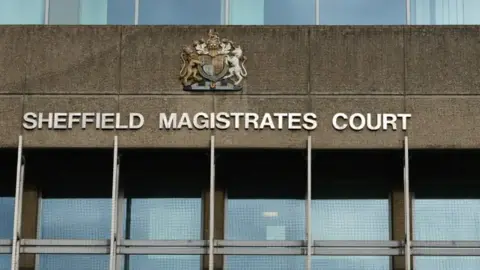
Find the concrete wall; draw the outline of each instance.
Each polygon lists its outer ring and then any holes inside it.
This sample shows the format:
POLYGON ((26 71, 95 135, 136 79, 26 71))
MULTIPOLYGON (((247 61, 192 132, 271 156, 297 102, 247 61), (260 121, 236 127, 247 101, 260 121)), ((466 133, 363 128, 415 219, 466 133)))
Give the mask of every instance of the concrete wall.
MULTIPOLYGON (((248 75, 243 92, 225 94, 219 93, 194 93, 184 92, 178 79, 181 47, 207 35, 208 27, 139 26, 2 26, 0 33, 0 147, 16 146, 19 135, 23 133, 26 147, 85 147, 90 146, 111 147, 114 133, 120 135, 120 145, 124 147, 206 147, 213 131, 187 131, 163 132, 156 129, 157 121, 148 121, 143 129, 136 131, 98 131, 94 130, 52 131, 25 131, 21 126, 22 113, 28 111, 61 112, 70 111, 137 112, 154 116, 160 111, 172 112, 225 111, 272 112, 316 112, 319 116, 319 128, 312 133, 314 148, 400 148, 404 134, 410 136, 410 145, 414 148, 475 148, 480 146, 480 59, 480 26, 332 27, 321 26, 309 27, 215 27, 220 36, 231 39, 241 45, 248 59, 247 64, 248 75), (408 132, 335 131, 330 124, 332 115, 337 112, 412 113, 408 132)), ((248 132, 238 131, 216 131, 218 147, 279 147, 304 148, 307 132, 277 131, 248 132)))

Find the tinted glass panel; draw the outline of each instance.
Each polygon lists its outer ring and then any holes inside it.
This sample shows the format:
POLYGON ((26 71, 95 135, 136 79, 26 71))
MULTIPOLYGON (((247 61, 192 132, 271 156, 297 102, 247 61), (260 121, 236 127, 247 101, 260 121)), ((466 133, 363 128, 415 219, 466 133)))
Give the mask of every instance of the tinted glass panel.
POLYGON ((200 1, 196 0, 164 0, 160 1, 156 0, 141 0, 139 10, 139 24, 148 25, 218 25, 222 24, 222 0, 204 0, 200 1))
POLYGON ((339 256, 312 256, 312 269, 317 270, 390 270, 390 257, 372 256, 360 256, 356 257, 350 256, 351 257, 339 256))
POLYGON ((134 20, 135 4, 134 0, 50 0, 49 11, 49 24, 80 24, 93 25, 116 24, 134 24, 134 20))
POLYGON ((45 14, 44 0, 2 0, 0 3, 0 24, 44 24, 44 12, 45 14))
POLYGON ((413 216, 414 240, 480 240, 480 199, 416 199, 414 202, 413 216))
POLYGON ((14 208, 14 198, 10 197, 0 197, 0 239, 12 239, 13 234, 14 208))
POLYGON ((11 255, 4 254, 0 254, 0 269, 10 269, 11 267, 11 255))
MULTIPOLYGON (((110 239, 111 209, 112 161, 112 150, 94 150, 90 149, 78 150, 49 150, 26 150, 25 154, 29 164, 26 168, 25 177, 26 184, 36 186, 42 195, 39 208, 39 233, 38 238, 47 239, 110 239)), ((40 254, 39 259, 39 270, 63 269, 86 270, 102 270, 108 268, 108 255, 70 255, 40 254)))
POLYGON ((435 257, 428 257, 416 256, 413 261, 416 269, 427 270, 450 270, 454 269, 469 270, 475 270, 480 269, 480 257, 467 257, 457 256, 435 257))
MULTIPOLYGON (((164 151, 123 151, 120 178, 120 184, 125 190, 125 195, 127 199, 126 216, 126 238, 138 240, 199 240, 203 238, 202 229, 202 192, 209 189, 209 158, 206 151, 162 150, 164 151)), ((132 255, 128 255, 125 261, 126 269, 164 269, 199 270, 201 265, 201 256, 197 255, 132 255)))
POLYGON ((41 254, 39 262, 40 269, 57 270, 63 270, 67 269, 72 270, 107 270, 109 267, 109 255, 71 255, 41 254))
POLYGON ((337 0, 333 1, 329 0, 320 0, 320 24, 335 25, 391 25, 406 24, 406 7, 405 0, 391 0, 387 1, 383 0, 337 0))
POLYGON ((315 0, 230 0, 230 24, 239 25, 315 25, 315 0))
POLYGON ((411 0, 411 10, 412 24, 427 25, 472 24, 480 24, 480 1, 476 0, 411 0))
MULTIPOLYGON (((216 165, 218 185, 226 187, 227 194, 225 240, 254 240, 258 241, 275 240, 305 240, 305 194, 306 190, 305 161, 302 152, 290 151, 235 151, 231 150, 218 153, 222 158, 218 160, 216 165), (249 168, 245 170, 238 170, 239 163, 244 168, 249 168)), ((225 269, 304 269, 304 257, 288 256, 230 256, 225 256, 225 269)))

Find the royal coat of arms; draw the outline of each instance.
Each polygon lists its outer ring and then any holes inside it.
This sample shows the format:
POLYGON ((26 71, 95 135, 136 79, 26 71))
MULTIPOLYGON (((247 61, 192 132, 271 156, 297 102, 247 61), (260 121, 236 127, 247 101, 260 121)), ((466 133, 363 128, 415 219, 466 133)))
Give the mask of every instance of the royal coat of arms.
POLYGON ((237 91, 242 89, 241 82, 248 75, 244 65, 247 59, 244 55, 241 47, 228 39, 221 39, 215 31, 211 29, 209 31, 207 40, 202 39, 194 41, 191 46, 185 46, 181 55, 182 65, 180 73, 180 79, 184 87, 184 91, 209 91, 213 90, 226 91, 237 91))

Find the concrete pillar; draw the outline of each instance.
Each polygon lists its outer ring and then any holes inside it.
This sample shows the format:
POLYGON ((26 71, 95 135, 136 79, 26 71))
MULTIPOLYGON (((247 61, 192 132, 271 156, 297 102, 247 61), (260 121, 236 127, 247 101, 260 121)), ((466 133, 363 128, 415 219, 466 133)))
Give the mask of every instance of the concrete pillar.
MULTIPOLYGON (((214 240, 224 240, 225 224, 225 191, 219 189, 215 191, 215 199, 214 222, 214 240)), ((204 238, 202 239, 209 239, 209 224, 210 210, 209 212, 210 204, 210 192, 206 191, 203 196, 204 220, 203 218, 204 238)), ((223 269, 223 255, 214 255, 214 269, 216 270, 223 269)), ((203 269, 208 270, 208 255, 203 257, 203 269)))
MULTIPOLYGON (((22 239, 37 239, 37 228, 38 206, 38 201, 39 194, 38 190, 35 186, 31 184, 25 183, 23 198, 22 220, 21 231, 21 235, 22 239)), ((20 254, 20 270, 35 270, 35 254, 20 254)))
MULTIPOLYGON (((405 236, 405 212, 404 194, 403 189, 398 188, 393 190, 391 198, 392 211, 391 215, 392 233, 393 240, 396 240, 400 241, 404 240, 405 236)), ((393 256, 393 270, 405 270, 405 256, 393 256)), ((410 201, 412 201, 412 197, 410 195, 410 201)), ((410 216, 412 216, 412 211, 410 211, 410 216)), ((410 209, 412 205, 410 202, 410 209)), ((412 218, 409 219, 412 220, 412 218)), ((409 227, 412 228, 412 226, 409 227)))

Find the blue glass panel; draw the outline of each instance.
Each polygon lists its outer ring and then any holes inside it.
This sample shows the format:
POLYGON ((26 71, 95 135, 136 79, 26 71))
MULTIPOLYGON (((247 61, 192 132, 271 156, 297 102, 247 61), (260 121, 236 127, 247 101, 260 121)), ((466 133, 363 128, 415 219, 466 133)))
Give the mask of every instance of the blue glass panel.
POLYGON ((183 240, 200 240, 202 236, 202 203, 200 198, 157 198, 153 199, 131 199, 130 239, 183 240))
POLYGON ((413 215, 414 240, 436 240, 440 241, 461 240, 480 240, 480 199, 418 199, 414 200, 413 215))
POLYGON ((44 0, 2 0, 0 3, 0 24, 44 24, 44 15, 45 11, 44 0))
POLYGON ((49 24, 73 24, 94 25, 117 24, 126 24, 124 25, 134 24, 135 0, 50 0, 49 11, 49 24))
POLYGON ((129 255, 129 265, 128 270, 143 269, 157 269, 180 270, 197 270, 201 269, 201 256, 197 255, 129 255))
POLYGON ((312 256, 312 269, 317 270, 390 270, 390 257, 370 256, 358 256, 354 257, 336 256, 312 256))
POLYGON ((480 24, 480 1, 476 0, 411 0, 411 12, 412 24, 425 25, 447 25, 480 24))
POLYGON ((251 255, 247 256, 233 255, 226 255, 225 258, 226 269, 231 270, 305 270, 305 261, 306 260, 304 256, 261 256, 251 255))
POLYGON ((320 0, 319 6, 320 18, 320 24, 333 25, 393 25, 406 24, 406 7, 405 0, 337 0, 333 1, 329 0, 320 0))
POLYGON ((218 25, 222 24, 222 0, 204 0, 200 1, 196 0, 164 0, 160 1, 156 0, 141 0, 139 10, 139 24, 146 25, 218 25))
POLYGON ((41 212, 41 238, 46 239, 106 239, 110 238, 111 217, 111 199, 104 198, 90 199, 85 199, 42 199, 41 212))
POLYGON ((237 25, 315 25, 315 0, 230 0, 230 24, 237 25))
POLYGON ((41 254, 39 260, 39 265, 41 270, 67 270, 65 269, 74 270, 107 270, 109 267, 109 255, 71 255, 41 254))
POLYGON ((418 256, 413 258, 413 262, 415 266, 415 269, 428 270, 450 270, 454 269, 465 270, 476 270, 480 269, 480 257, 459 257, 455 256, 435 257, 426 257, 418 256))
POLYGON ((226 239, 231 240, 301 240, 305 239, 305 200, 269 199, 229 199, 227 205, 227 218, 226 239))
POLYGON ((0 254, 0 269, 6 269, 4 270, 11 269, 11 255, 4 254, 0 254))
POLYGON ((0 239, 12 239, 13 234, 14 212, 14 198, 10 197, 0 197, 0 239))
POLYGON ((390 240, 390 232, 389 203, 388 199, 366 199, 344 200, 335 200, 312 200, 312 234, 314 240, 390 240))

